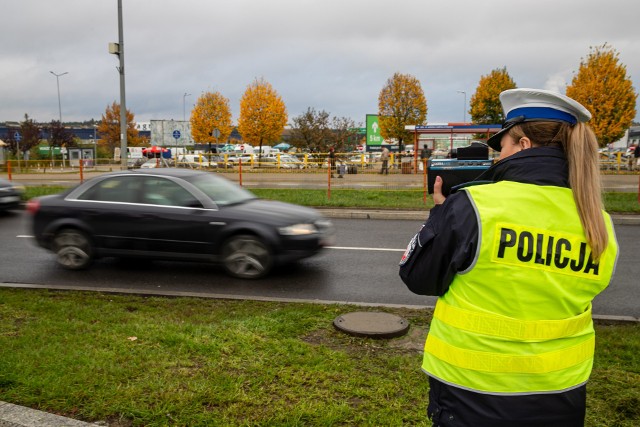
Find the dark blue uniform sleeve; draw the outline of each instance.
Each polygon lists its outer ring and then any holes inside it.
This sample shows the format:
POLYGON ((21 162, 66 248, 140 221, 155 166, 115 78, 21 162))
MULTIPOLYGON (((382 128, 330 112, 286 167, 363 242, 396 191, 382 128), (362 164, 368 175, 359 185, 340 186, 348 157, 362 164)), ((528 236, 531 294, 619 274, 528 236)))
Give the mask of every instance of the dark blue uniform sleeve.
POLYGON ((466 192, 462 191, 448 196, 444 204, 435 206, 430 212, 429 218, 410 242, 400 264, 400 277, 410 290, 416 294, 441 296, 445 294, 456 273, 464 270, 470 266, 474 259, 478 243, 478 223, 476 214, 466 192))

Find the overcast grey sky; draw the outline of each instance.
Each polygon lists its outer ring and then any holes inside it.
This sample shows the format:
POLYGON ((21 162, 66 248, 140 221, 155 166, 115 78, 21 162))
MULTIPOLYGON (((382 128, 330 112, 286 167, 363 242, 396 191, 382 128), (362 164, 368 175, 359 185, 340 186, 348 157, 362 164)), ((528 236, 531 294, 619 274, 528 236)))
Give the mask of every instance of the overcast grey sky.
MULTIPOLYGON (((608 43, 616 49, 637 90, 640 79, 640 2, 633 0, 538 0, 532 3, 509 0, 401 0, 391 1, 369 0, 123 0, 126 89, 126 105, 140 123, 159 118, 182 120, 184 99, 187 117, 198 96, 205 91, 218 91, 228 98, 237 123, 240 98, 253 79, 264 77, 284 99, 290 120, 310 107, 363 122, 366 114, 377 114, 377 96, 388 78, 396 71, 419 78, 428 103, 428 123, 461 122, 481 76, 505 65, 518 87, 537 87, 564 92, 590 47, 608 43)), ((120 101, 117 56, 108 54, 108 42, 118 42, 117 0, 0 0, 3 18, 0 31, 0 121, 21 121, 26 113, 40 123, 59 118, 56 77, 49 72, 69 73, 59 78, 63 121, 99 119, 109 104, 120 101)))

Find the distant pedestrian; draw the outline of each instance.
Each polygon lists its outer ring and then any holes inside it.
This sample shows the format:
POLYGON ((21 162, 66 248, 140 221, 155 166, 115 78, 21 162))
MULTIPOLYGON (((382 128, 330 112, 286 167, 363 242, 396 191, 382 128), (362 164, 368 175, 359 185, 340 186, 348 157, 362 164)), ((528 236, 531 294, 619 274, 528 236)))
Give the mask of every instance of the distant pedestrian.
POLYGON ((331 169, 331 177, 334 178, 334 174, 336 170, 336 162, 335 151, 333 147, 329 147, 329 166, 331 169))
POLYGON ((387 174, 388 176, 389 171, 388 166, 389 158, 390 156, 389 151, 385 146, 382 150, 381 161, 382 159, 382 165, 381 169, 380 174, 387 174))
POLYGON ((432 152, 429 148, 425 146, 421 151, 420 155, 421 157, 421 164, 422 170, 426 169, 428 159, 430 158, 432 152))

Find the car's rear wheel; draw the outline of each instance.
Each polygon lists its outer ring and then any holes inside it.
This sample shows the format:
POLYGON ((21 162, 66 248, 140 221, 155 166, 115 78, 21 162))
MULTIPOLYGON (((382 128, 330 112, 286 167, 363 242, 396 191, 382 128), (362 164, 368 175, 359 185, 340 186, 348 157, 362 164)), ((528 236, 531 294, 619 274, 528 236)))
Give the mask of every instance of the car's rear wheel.
POLYGON ((273 265, 273 256, 267 245, 257 237, 252 235, 238 235, 230 238, 225 244, 223 250, 223 263, 226 270, 232 276, 245 279, 255 279, 263 277, 269 272, 273 265))
POLYGON ((92 260, 92 249, 90 241, 86 235, 79 230, 71 229, 63 229, 56 234, 53 241, 53 249, 56 254, 56 260, 64 269, 77 270, 83 269, 89 266, 92 260))

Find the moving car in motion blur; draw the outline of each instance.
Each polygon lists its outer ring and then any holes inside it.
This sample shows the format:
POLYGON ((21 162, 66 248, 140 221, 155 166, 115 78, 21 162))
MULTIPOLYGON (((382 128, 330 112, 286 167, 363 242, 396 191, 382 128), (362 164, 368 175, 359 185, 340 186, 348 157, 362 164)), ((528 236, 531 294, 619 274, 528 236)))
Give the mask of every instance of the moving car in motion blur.
POLYGON ((209 261, 221 263, 230 275, 241 278, 259 278, 265 276, 274 265, 287 263, 314 255, 325 246, 333 243, 334 228, 331 222, 323 217, 314 209, 276 201, 262 200, 228 180, 215 174, 188 169, 162 168, 114 172, 97 177, 63 193, 31 199, 26 208, 31 215, 33 234, 38 245, 55 253, 59 264, 68 269, 82 269, 88 267, 93 260, 102 257, 138 257, 155 259, 209 261))
POLYGON ((24 191, 24 187, 22 185, 16 184, 11 181, 4 179, 0 178, 0 212, 8 210, 17 208, 20 204, 22 195, 24 191))

